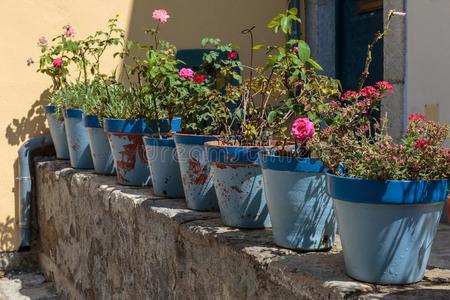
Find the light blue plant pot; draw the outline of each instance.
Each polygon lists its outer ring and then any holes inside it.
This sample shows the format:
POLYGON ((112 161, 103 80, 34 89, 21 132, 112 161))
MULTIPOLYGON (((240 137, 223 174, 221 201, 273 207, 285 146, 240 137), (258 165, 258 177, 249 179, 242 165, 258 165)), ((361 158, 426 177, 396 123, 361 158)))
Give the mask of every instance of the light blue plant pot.
POLYGON ((354 279, 366 282, 380 284, 408 284, 417 282, 423 279, 431 248, 447 194, 447 180, 413 181, 401 181, 389 180, 385 181, 340 177, 327 174, 327 189, 334 202, 342 244, 347 274, 354 279))
POLYGON ((222 220, 225 225, 238 228, 262 228, 271 227, 271 223, 264 193, 264 186, 261 168, 258 162, 257 153, 263 150, 263 148, 251 147, 227 146, 219 145, 218 142, 209 142, 205 144, 209 163, 210 161, 213 172, 213 178, 222 220))
POLYGON ((170 198, 183 198, 184 194, 180 171, 176 151, 175 143, 173 139, 167 139, 144 137, 144 142, 149 165, 151 172, 151 177, 154 194, 160 196, 164 196, 170 198))
POLYGON ((107 135, 100 123, 99 119, 95 116, 89 115, 84 117, 84 121, 88 134, 89 141, 91 153, 93 160, 94 169, 96 173, 104 175, 115 175, 115 168, 111 150, 107 135))
POLYGON ((49 127, 50 132, 54 146, 57 158, 60 159, 66 160, 70 159, 69 151, 67 141, 64 122, 59 120, 55 117, 56 110, 55 106, 50 105, 45 107, 45 113, 49 127))
POLYGON ((79 169, 93 169, 93 162, 89 144, 89 140, 87 131, 83 123, 83 114, 82 110, 78 109, 64 109, 63 111, 65 126, 66 135, 69 149, 71 167, 79 169))
MULTIPOLYGON (((130 120, 120 119, 104 119, 104 126, 106 133, 107 131, 113 157, 115 162, 117 178, 119 184, 133 186, 145 186, 151 184, 150 170, 147 158, 143 137, 146 135, 154 134, 155 121, 151 121, 150 127, 145 120, 141 119, 130 120)), ((175 131, 180 128, 181 118, 175 118, 171 121, 167 120, 161 120, 161 134, 166 134, 169 130, 175 131)))
POLYGON ((326 184, 326 170, 321 161, 316 159, 279 156, 260 153, 259 155, 264 181, 265 193, 270 216, 272 223, 273 240, 279 246, 296 250, 311 251, 326 250, 332 247, 335 239, 336 225, 332 199, 327 195, 326 184))
POLYGON ((144 144, 142 139, 145 134, 149 134, 150 131, 145 121, 141 119, 132 120, 116 119, 104 119, 104 126, 107 133, 116 168, 117 180, 119 184, 133 186, 147 186, 150 182, 150 171, 148 165, 144 144))
POLYGON ((181 175, 187 206, 190 209, 201 211, 218 211, 218 207, 217 198, 212 179, 213 175, 210 166, 206 160, 206 155, 204 145, 205 142, 217 140, 215 136, 206 136, 186 134, 175 134, 174 136, 181 175))

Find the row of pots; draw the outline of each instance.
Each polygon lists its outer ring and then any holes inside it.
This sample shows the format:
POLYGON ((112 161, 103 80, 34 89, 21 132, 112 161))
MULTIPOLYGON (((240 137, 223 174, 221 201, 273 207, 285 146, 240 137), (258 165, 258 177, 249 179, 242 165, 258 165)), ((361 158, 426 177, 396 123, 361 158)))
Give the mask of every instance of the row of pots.
MULTIPOLYGON (((97 173, 111 175, 116 171, 119 184, 142 186, 153 184, 154 194, 174 198, 186 198, 187 207, 194 210, 207 211, 219 210, 224 225, 241 228, 257 228, 272 227, 274 241, 277 245, 295 250, 314 251, 326 250, 332 247, 337 226, 335 216, 339 225, 347 274, 356 279, 367 282, 386 284, 402 284, 420 281, 423 277, 443 206, 447 195, 447 180, 423 181, 381 181, 340 177, 328 174, 320 160, 280 156, 264 153, 263 148, 220 145, 216 137, 181 134, 175 134, 173 140, 148 137, 156 131, 156 123, 148 125, 142 120, 127 121, 106 119, 102 129, 97 118, 90 116, 83 117, 80 110, 64 110, 65 123, 59 122, 53 116, 54 108, 47 107, 47 116, 58 158, 70 158, 72 166, 76 168, 94 168, 97 173), (64 144, 66 133, 68 145, 64 144), (93 159, 89 160, 90 152, 93 159)), ((161 126, 163 132, 179 132, 181 119, 173 119, 171 125, 167 119, 161 126)))

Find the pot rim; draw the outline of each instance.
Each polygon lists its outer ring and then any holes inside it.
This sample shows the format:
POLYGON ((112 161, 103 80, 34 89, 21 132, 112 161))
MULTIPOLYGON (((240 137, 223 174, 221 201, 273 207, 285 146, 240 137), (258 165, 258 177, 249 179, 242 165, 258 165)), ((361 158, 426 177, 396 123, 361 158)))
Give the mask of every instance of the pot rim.
POLYGON ((300 157, 277 155, 262 152, 258 154, 260 163, 262 169, 266 169, 280 171, 284 171, 302 173, 319 173, 325 175, 327 169, 319 158, 300 157))
POLYGON ((330 197, 338 200, 356 203, 377 204, 392 204, 396 205, 409 204, 421 204, 442 202, 446 200, 448 193, 448 179, 436 180, 417 180, 413 181, 409 180, 377 180, 339 176, 327 173, 327 192, 330 197))

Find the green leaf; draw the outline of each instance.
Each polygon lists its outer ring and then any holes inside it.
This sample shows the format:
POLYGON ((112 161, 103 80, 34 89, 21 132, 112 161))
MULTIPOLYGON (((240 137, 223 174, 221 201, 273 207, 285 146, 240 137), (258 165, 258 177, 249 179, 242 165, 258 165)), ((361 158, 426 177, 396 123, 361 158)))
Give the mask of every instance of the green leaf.
POLYGON ((267 120, 269 124, 272 124, 274 121, 277 115, 277 111, 271 111, 268 115, 267 120))
POLYGON ((310 47, 309 46, 305 41, 301 40, 300 40, 298 44, 298 50, 299 56, 302 62, 307 62, 310 57, 311 53, 310 47))
POLYGON ((285 16, 281 19, 280 23, 281 29, 285 34, 290 34, 291 32, 292 25, 291 20, 289 17, 285 16))
POLYGON ((254 50, 258 50, 263 48, 266 46, 262 44, 258 44, 253 47, 254 50))
POLYGON ((323 68, 316 62, 311 58, 310 58, 305 62, 307 62, 313 67, 318 70, 323 71, 323 68))

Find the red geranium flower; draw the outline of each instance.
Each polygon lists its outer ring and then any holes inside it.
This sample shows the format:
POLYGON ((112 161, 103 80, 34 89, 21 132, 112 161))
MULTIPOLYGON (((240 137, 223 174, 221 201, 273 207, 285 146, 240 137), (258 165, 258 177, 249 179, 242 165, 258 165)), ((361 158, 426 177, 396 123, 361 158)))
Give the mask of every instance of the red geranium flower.
POLYGON ((379 91, 375 88, 372 86, 367 86, 363 88, 362 88, 360 92, 361 96, 365 98, 370 98, 374 97, 378 98, 382 96, 381 95, 379 91))
POLYGON ((418 113, 415 113, 411 114, 408 118, 408 119, 410 123, 420 121, 426 121, 426 117, 423 115, 418 113))
POLYGON ((393 88, 391 84, 387 81, 380 81, 375 84, 377 88, 378 87, 381 91, 386 91, 391 93, 393 92, 393 88))
POLYGON ((203 83, 206 80, 206 76, 201 74, 196 74, 198 75, 194 75, 193 80, 194 83, 198 83, 199 84, 203 83))
POLYGON ((431 144, 430 142, 424 139, 418 139, 413 145, 414 148, 421 150, 423 150, 426 146, 431 144))
POLYGON ((346 91, 341 97, 341 100, 344 100, 357 99, 359 96, 357 92, 352 90, 350 90, 346 91))

